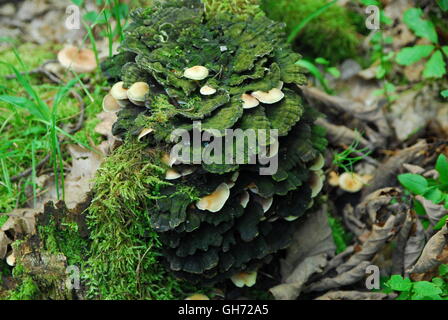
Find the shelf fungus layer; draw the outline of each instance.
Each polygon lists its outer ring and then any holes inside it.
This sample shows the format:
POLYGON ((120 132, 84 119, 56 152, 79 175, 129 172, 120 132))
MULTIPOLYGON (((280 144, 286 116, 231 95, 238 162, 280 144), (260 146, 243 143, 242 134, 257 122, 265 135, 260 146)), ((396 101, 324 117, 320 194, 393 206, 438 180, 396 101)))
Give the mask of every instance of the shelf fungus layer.
POLYGON ((152 227, 159 235, 164 247, 164 259, 168 267, 179 276, 195 282, 214 283, 231 277, 240 272, 252 272, 271 259, 274 253, 289 246, 294 231, 313 202, 312 196, 316 195, 316 172, 312 170, 326 146, 325 132, 313 123, 320 114, 305 102, 298 86, 307 83, 303 71, 296 63, 301 57, 286 44, 284 26, 269 19, 260 12, 249 19, 234 15, 218 14, 207 17, 199 0, 157 2, 153 7, 135 10, 118 54, 101 65, 112 85, 118 82, 121 90, 127 90, 129 101, 117 113, 118 118, 112 132, 126 141, 133 140, 146 145, 148 151, 166 158, 177 142, 172 135, 177 130, 183 130, 194 136, 195 123, 200 123, 202 136, 208 135, 208 141, 188 144, 188 152, 173 161, 159 160, 165 171, 160 176, 167 182, 158 186, 157 197, 147 200, 146 210, 152 227), (264 145, 251 146, 248 140, 241 144, 231 140, 230 154, 244 156, 242 161, 225 162, 187 161, 210 147, 211 141, 228 136, 228 129, 254 130, 258 139, 261 133, 276 129, 277 140, 267 139, 264 145), (271 175, 261 175, 260 171, 267 163, 253 162, 264 150, 269 149, 269 156, 278 159, 278 168, 271 175))

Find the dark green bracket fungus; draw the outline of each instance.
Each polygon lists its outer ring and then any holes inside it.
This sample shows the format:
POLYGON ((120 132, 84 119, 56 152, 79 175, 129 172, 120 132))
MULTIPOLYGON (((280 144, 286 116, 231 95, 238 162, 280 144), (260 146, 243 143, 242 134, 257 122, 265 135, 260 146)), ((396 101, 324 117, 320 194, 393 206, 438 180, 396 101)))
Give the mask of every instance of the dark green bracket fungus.
MULTIPOLYGON (((212 284, 226 279, 240 272, 251 272, 270 260, 273 254, 289 246, 294 230, 322 187, 322 153, 326 147, 325 131, 313 124, 319 113, 305 103, 298 85, 306 84, 306 79, 296 62, 301 57, 286 44, 284 25, 271 20, 249 2, 252 12, 236 15, 225 9, 212 13, 203 8, 211 8, 211 1, 206 1, 206 6, 198 0, 157 1, 151 8, 138 9, 131 14, 132 20, 118 54, 103 64, 103 70, 113 84, 120 82, 110 94, 121 108, 112 133, 123 138, 124 144, 115 159, 140 159, 136 168, 142 168, 139 181, 132 181, 135 201, 143 212, 138 221, 144 221, 145 228, 139 228, 141 235, 156 233, 168 268, 177 276, 195 283, 212 284), (173 130, 181 128, 192 131, 195 120, 201 120, 203 130, 248 129, 277 129, 279 137, 278 151, 279 167, 276 175, 264 176, 259 175, 260 164, 178 164, 167 156, 174 143, 169 140, 173 130), (127 146, 141 156, 123 153, 127 146)), ((111 211, 100 212, 109 207, 101 204, 121 195, 122 190, 103 192, 101 183, 94 188, 96 193, 88 220, 93 237, 92 253, 95 248, 102 250, 101 239, 98 235, 102 222, 118 221, 125 224, 133 220, 134 211, 116 201, 111 211), (120 214, 120 219, 105 216, 120 214)), ((99 171, 99 182, 105 167, 99 171)), ((116 232, 127 231, 120 226, 116 232)), ((250 151, 256 155, 259 149, 250 151)))

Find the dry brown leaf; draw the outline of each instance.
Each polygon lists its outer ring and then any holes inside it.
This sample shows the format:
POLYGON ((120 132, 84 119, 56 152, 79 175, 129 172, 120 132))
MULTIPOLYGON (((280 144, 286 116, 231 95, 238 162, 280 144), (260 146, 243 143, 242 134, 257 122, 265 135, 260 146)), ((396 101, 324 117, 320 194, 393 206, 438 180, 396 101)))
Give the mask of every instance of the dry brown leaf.
POLYGON ((351 291, 330 291, 319 297, 314 300, 386 300, 393 299, 397 296, 394 294, 388 294, 377 292, 373 292, 351 291))
POLYGON ((367 268, 372 263, 369 261, 361 261, 358 265, 351 269, 332 278, 325 278, 317 282, 311 283, 305 290, 306 292, 319 291, 323 291, 337 288, 353 284, 359 281, 365 277, 367 268))
POLYGON ((417 163, 425 157, 425 154, 428 148, 428 143, 424 140, 420 140, 419 142, 409 148, 403 149, 397 152, 379 167, 375 174, 373 180, 369 184, 363 191, 363 195, 367 195, 379 189, 393 185, 397 184, 396 176, 402 167, 404 163, 417 163))
POLYGON ((436 204, 434 203, 430 200, 428 200, 423 197, 417 194, 416 198, 423 206, 430 221, 433 226, 437 224, 441 219, 447 215, 448 215, 448 209, 445 208, 443 204, 436 204))
POLYGON ((330 227, 329 227, 326 206, 318 212, 310 214, 307 218, 298 228, 294 236, 293 243, 288 249, 286 258, 282 263, 281 274, 282 272, 282 284, 270 289, 275 298, 281 300, 287 300, 296 299, 300 294, 303 287, 311 275, 322 272, 327 262, 327 258, 334 255, 335 248, 330 227))
POLYGON ((8 246, 12 241, 8 237, 4 231, 0 231, 0 259, 4 259, 6 256, 8 248, 8 246))
POLYGON ((387 220, 384 226, 374 225, 371 233, 366 242, 362 246, 361 250, 355 253, 344 263, 340 265, 336 268, 338 274, 344 273, 356 267, 364 261, 370 261, 374 256, 386 243, 390 236, 393 231, 395 224, 396 220, 396 216, 391 215, 387 220))
POLYGON ((407 274, 406 270, 413 266, 421 255, 426 243, 426 237, 424 228, 419 219, 416 219, 415 224, 415 229, 409 238, 406 245, 404 257, 404 266, 405 274, 407 274))
POLYGON ((410 273, 423 273, 428 272, 435 268, 439 266, 442 262, 439 258, 444 249, 447 244, 448 233, 448 229, 446 225, 432 237, 428 241, 420 257, 414 266, 407 271, 410 273))

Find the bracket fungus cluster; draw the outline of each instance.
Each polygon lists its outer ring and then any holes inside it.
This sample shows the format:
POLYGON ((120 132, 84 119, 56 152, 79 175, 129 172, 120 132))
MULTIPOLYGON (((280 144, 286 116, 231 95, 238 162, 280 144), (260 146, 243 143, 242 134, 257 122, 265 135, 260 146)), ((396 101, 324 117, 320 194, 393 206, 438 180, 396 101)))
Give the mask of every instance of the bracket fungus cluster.
MULTIPOLYGON (((324 165, 321 154, 326 147, 325 132, 313 123, 319 114, 305 102, 298 86, 305 84, 306 79, 296 62, 301 58, 286 44, 284 26, 267 18, 261 11, 249 19, 237 15, 219 14, 209 17, 205 14, 203 4, 198 0, 174 0, 155 3, 151 8, 135 10, 131 15, 133 21, 127 29, 118 54, 102 64, 103 71, 114 85, 109 95, 121 107, 112 132, 126 141, 135 140, 147 145, 147 150, 156 156, 155 163, 163 169, 158 178, 165 180, 157 189, 158 196, 147 200, 146 210, 153 229, 157 232, 164 247, 164 257, 168 267, 176 274, 193 282, 214 283, 244 272, 254 281, 253 272, 261 265, 271 260, 274 253, 289 246, 294 230, 322 187, 324 165), (259 175, 260 163, 187 163, 167 156, 174 144, 170 137, 173 131, 180 128, 192 132, 194 121, 201 121, 202 129, 225 133, 226 129, 278 130, 278 143, 269 142, 272 156, 278 156, 278 171, 272 175, 259 175)), ((261 151, 257 148, 244 151, 252 156, 261 151)), ((202 147, 206 147, 208 142, 202 142, 202 147)))

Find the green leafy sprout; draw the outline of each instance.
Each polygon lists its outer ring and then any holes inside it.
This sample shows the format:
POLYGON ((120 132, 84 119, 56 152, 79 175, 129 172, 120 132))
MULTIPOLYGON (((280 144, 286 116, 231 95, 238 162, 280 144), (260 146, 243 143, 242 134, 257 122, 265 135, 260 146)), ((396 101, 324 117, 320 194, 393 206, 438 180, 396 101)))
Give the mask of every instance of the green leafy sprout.
POLYGON ((333 164, 342 169, 346 172, 353 172, 354 168, 353 168, 356 163, 362 160, 372 152, 367 148, 358 149, 360 142, 358 138, 352 142, 353 143, 343 151, 335 154, 333 160, 333 164))
POLYGON ((446 59, 448 55, 448 46, 441 46, 439 43, 439 38, 435 26, 432 21, 423 19, 423 11, 419 8, 411 8, 406 11, 404 15, 404 21, 409 28, 414 32, 416 36, 429 40, 432 44, 427 44, 417 45, 410 47, 403 48, 396 56, 396 60, 398 64, 406 66, 412 65, 424 59, 429 58, 425 64, 425 68, 423 72, 423 76, 425 79, 429 79, 433 78, 440 79, 447 73, 446 66, 446 59))
POLYGON ((325 74, 329 74, 335 78, 338 78, 342 75, 338 68, 331 66, 329 61, 326 59, 321 57, 317 57, 313 62, 309 60, 305 59, 299 60, 296 64, 304 68, 310 72, 317 80, 328 94, 333 94, 334 91, 329 87, 328 81, 325 74))
POLYGON ((385 283, 385 292, 389 293, 394 291, 399 292, 399 296, 395 299, 400 300, 448 300, 448 287, 447 283, 448 265, 442 264, 438 269, 439 276, 434 278, 430 281, 415 281, 415 282, 408 278, 404 278, 400 275, 392 275, 385 283))
MULTIPOLYGON (((441 154, 437 160, 435 168, 439 175, 438 179, 432 179, 424 177, 421 175, 408 173, 399 175, 398 179, 402 186, 413 194, 416 195, 420 195, 436 204, 444 205, 444 207, 448 209, 448 161, 447 157, 441 154)), ((446 215, 434 228, 435 230, 442 228, 448 218, 446 215)), ((424 208, 417 200, 416 202, 420 212, 424 213, 424 208)))

